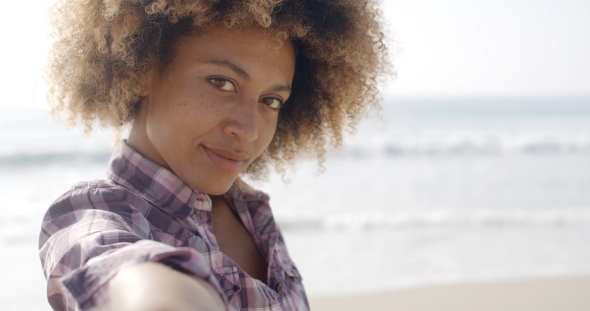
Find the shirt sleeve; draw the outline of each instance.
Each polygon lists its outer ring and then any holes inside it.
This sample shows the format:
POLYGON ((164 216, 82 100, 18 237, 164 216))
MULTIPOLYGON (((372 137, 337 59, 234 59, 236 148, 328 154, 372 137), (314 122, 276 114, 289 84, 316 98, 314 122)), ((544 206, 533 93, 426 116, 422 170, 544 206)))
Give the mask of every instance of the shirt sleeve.
POLYGON ((161 263, 183 272, 206 280, 217 290, 224 301, 226 299, 206 260, 196 250, 186 247, 176 247, 151 240, 150 226, 143 214, 128 201, 125 190, 113 188, 91 188, 87 186, 75 188, 61 197, 50 207, 43 220, 39 244, 41 261, 47 281, 47 296, 52 309, 60 311, 86 310, 103 305, 108 301, 108 283, 120 270, 135 264, 148 261, 161 263))

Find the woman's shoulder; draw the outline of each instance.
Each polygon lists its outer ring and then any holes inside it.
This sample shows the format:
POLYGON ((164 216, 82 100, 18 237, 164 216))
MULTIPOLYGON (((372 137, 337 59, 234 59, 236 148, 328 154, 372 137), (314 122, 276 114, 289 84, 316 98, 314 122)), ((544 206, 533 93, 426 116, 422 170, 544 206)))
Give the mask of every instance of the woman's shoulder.
POLYGON ((64 195, 96 194, 102 192, 109 192, 113 193, 124 192, 130 191, 125 188, 109 179, 96 179, 98 180, 83 181, 73 184, 71 188, 64 193, 64 195))
POLYGON ((111 180, 103 179, 76 183, 68 190, 57 198, 50 206, 46 215, 54 217, 59 215, 87 209, 111 211, 125 209, 132 213, 133 207, 137 207, 142 204, 141 198, 130 190, 122 186, 117 184, 111 180))
POLYGON ((56 199, 49 207, 44 215, 41 227, 40 245, 44 244, 52 235, 63 229, 69 228, 69 235, 79 234, 83 231, 93 231, 97 232, 106 228, 124 227, 134 232, 139 232, 141 236, 149 236, 149 224, 142 215, 146 209, 145 202, 131 191, 109 180, 94 180, 74 184, 70 189, 56 199))

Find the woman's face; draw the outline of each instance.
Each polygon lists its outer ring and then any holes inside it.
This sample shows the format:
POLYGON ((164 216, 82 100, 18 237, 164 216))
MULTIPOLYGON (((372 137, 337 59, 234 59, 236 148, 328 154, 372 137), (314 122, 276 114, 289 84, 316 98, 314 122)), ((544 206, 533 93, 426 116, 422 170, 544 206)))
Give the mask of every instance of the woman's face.
POLYGON ((224 194, 240 174, 267 148, 275 133, 280 106, 289 98, 295 67, 295 57, 292 43, 286 42, 275 50, 266 43, 264 29, 255 27, 235 29, 214 27, 201 34, 180 39, 176 48, 173 60, 162 70, 155 69, 150 72, 148 83, 142 93, 142 104, 140 113, 134 122, 128 143, 133 148, 149 159, 172 171, 193 189, 212 195, 224 194))

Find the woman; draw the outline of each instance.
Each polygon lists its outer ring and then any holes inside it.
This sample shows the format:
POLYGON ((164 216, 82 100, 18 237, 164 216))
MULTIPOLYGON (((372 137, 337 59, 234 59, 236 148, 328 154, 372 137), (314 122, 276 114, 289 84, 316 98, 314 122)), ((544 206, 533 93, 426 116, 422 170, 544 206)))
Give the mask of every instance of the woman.
POLYGON ((262 177, 269 164, 282 171, 299 156, 314 156, 321 162, 327 149, 341 146, 343 129, 353 128, 369 107, 378 105, 376 81, 388 66, 377 10, 371 1, 265 0, 252 1, 220 0, 197 1, 135 0, 101 1, 63 0, 53 4, 54 41, 48 67, 49 100, 55 114, 65 113, 71 124, 83 123, 89 131, 96 122, 119 132, 129 124, 129 136, 116 147, 111 158, 106 179, 77 184, 53 203, 43 221, 40 239, 40 254, 48 286, 48 299, 54 310, 305 310, 309 308, 301 279, 270 211, 267 195, 248 187, 239 176, 262 177))

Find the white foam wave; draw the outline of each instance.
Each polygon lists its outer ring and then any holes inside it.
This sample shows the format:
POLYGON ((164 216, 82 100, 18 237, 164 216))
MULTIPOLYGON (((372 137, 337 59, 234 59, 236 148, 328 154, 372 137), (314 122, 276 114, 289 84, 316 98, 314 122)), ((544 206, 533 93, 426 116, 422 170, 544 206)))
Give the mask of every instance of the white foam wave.
MULTIPOLYGON (((407 156, 499 155, 528 154, 555 154, 590 153, 590 132, 548 133, 508 133, 492 132, 488 133, 474 132, 437 132, 403 133, 389 132, 376 135, 361 135, 348 144, 346 148, 339 152, 338 156, 359 158, 378 156, 392 157, 407 156)), ((17 165, 53 162, 66 162, 74 160, 97 162, 107 162, 110 152, 107 141, 95 139, 83 142, 63 140, 58 142, 48 141, 31 144, 25 146, 21 145, 5 146, 0 149, 0 165, 17 165)))
POLYGON ((110 151, 79 152, 71 151, 73 152, 47 152, 43 153, 39 152, 26 152, 4 155, 0 155, 0 166, 15 166, 32 165, 52 163, 78 162, 91 163, 106 163, 110 156, 110 151))
POLYGON ((434 156, 443 155, 460 155, 464 154, 479 155, 541 154, 590 153, 590 132, 542 133, 479 132, 433 132, 411 133, 398 133, 394 132, 372 137, 360 137, 349 144, 340 154, 346 156, 373 156, 377 155, 388 156, 426 155, 434 156))
POLYGON ((462 227, 485 228, 520 227, 590 227, 590 209, 584 211, 577 210, 563 211, 512 211, 508 212, 488 211, 470 212, 472 213, 441 211, 426 212, 372 213, 348 213, 333 215, 298 217, 276 216, 280 226, 285 230, 369 230, 392 229, 407 229, 437 227, 462 227))
POLYGON ((76 139, 65 135, 56 135, 56 137, 28 139, 24 139, 15 142, 15 139, 0 139, 0 165, 4 166, 19 165, 31 165, 51 163, 65 163, 73 161, 94 162, 106 163, 110 157, 111 151, 109 147, 109 137, 88 137, 80 139, 76 139))

